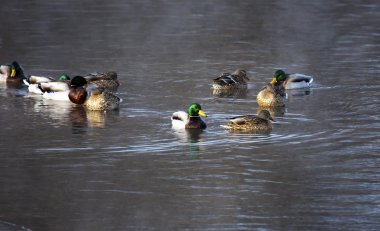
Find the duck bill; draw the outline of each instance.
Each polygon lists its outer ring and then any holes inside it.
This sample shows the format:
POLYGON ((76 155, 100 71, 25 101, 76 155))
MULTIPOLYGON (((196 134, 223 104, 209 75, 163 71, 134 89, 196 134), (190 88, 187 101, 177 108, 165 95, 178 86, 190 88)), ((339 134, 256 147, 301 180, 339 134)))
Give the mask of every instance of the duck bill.
POLYGON ((277 82, 277 81, 276 77, 273 77, 272 81, 269 83, 274 84, 278 83, 277 82))
POLYGON ((199 110, 198 114, 201 116, 206 117, 208 116, 201 110, 199 110))
POLYGON ((16 69, 13 67, 12 67, 10 76, 13 77, 15 77, 16 73, 16 69))
POLYGON ((270 120, 274 122, 277 122, 272 118, 274 117, 270 116, 269 119, 270 120))

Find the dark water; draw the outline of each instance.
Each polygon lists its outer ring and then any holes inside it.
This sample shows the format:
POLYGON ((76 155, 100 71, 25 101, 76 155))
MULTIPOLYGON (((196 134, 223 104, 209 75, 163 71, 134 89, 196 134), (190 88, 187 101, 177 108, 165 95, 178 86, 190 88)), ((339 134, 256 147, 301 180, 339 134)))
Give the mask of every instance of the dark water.
POLYGON ((4 64, 18 59, 28 74, 57 76, 63 72, 73 75, 115 70, 122 84, 117 95, 124 99, 119 111, 103 113, 89 112, 65 103, 56 103, 27 95, 25 88, 15 89, 2 84, 0 90, 0 230, 380 230, 380 85, 378 80, 380 72, 380 4, 376 0, 368 1, 200 1, 21 1, 15 0, 0 7, 0 62, 4 64), (276 68, 313 75, 316 83, 309 93, 290 91, 285 114, 276 117, 273 131, 270 135, 230 134, 220 127, 228 116, 256 113, 258 107, 255 101, 258 91, 271 77, 276 68), (232 71, 238 67, 245 68, 251 78, 248 93, 227 97, 214 96, 210 90, 211 80, 222 72, 232 71), (191 134, 171 130, 170 115, 177 110, 184 110, 191 102, 199 102, 209 117, 205 119, 209 129, 199 134, 191 134))

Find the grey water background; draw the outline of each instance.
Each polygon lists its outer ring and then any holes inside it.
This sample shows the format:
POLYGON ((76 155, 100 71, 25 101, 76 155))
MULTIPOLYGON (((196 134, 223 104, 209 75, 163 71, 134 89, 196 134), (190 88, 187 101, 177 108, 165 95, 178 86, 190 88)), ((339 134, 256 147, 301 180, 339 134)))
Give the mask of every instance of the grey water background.
POLYGON ((27 1, 13 0, 0 8, 0 63, 5 64, 18 60, 28 74, 57 76, 64 72, 70 75, 85 74, 96 71, 117 71, 121 84, 117 95, 124 99, 118 112, 90 112, 66 103, 57 103, 28 95, 26 89, 0 85, 0 230, 380 230, 380 83, 380 3, 374 0, 354 1, 331 0, 319 1, 232 1, 226 0, 186 1, 152 0, 130 1, 27 1), (316 79, 310 92, 288 91, 286 110, 278 113, 273 130, 269 135, 229 133, 219 126, 230 116, 256 113, 258 107, 255 101, 257 93, 271 78, 275 68, 312 75, 316 79), (192 102, 199 102, 207 114, 207 130, 196 134, 171 130, 170 116, 174 111, 183 110, 192 102), (210 89, 212 77, 237 68, 245 68, 251 80, 246 93, 229 96, 215 96, 210 89))

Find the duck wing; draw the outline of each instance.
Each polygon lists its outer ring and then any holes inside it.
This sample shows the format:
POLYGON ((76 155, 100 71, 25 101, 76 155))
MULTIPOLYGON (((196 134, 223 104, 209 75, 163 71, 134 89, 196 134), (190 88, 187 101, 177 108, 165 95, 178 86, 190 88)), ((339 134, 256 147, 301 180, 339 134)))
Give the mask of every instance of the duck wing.
POLYGON ((220 77, 213 79, 213 82, 216 84, 218 84, 222 86, 228 85, 232 85, 238 83, 237 79, 235 75, 231 75, 230 73, 223 73, 220 77))
POLYGON ((295 74, 289 74, 288 76, 289 82, 303 82, 312 83, 313 81, 313 77, 311 76, 306 75, 297 73, 293 73, 295 74))
POLYGON ((24 79, 24 83, 27 85, 34 84, 36 84, 44 82, 50 82, 55 81, 54 78, 50 77, 38 76, 30 75, 28 78, 24 79))
POLYGON ((49 91, 47 92, 51 92, 68 91, 70 89, 68 84, 65 82, 60 82, 54 81, 52 82, 45 82, 39 83, 39 88, 44 92, 49 91))
POLYGON ((118 80, 117 81, 117 76, 116 72, 108 72, 106 73, 102 73, 90 74, 84 77, 86 78, 87 82, 95 84, 100 87, 103 87, 110 91, 117 91, 118 88, 120 84, 118 80))
POLYGON ((183 111, 176 111, 178 112, 174 112, 171 118, 172 122, 172 127, 176 129, 183 129, 185 128, 188 121, 189 121, 188 117, 189 118, 187 113, 183 111))
POLYGON ((183 111, 176 111, 178 112, 174 112, 171 118, 173 120, 177 120, 184 121, 184 122, 188 120, 188 113, 187 113, 183 111))
POLYGON ((228 119, 233 123, 239 125, 241 125, 249 123, 258 123, 260 119, 260 118, 255 115, 241 115, 243 116, 238 116, 230 118, 228 119))

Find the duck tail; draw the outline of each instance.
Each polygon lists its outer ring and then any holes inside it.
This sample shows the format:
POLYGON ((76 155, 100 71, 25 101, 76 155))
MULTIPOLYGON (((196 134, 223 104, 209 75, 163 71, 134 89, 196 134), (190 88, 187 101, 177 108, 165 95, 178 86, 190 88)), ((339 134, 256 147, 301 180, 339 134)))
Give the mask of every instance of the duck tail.
POLYGON ((41 83, 38 83, 37 86, 38 89, 41 90, 42 94, 43 93, 47 92, 42 88, 41 83))
POLYGON ((28 80, 28 78, 24 78, 26 79, 23 79, 23 83, 27 86, 30 86, 30 84, 28 80))

